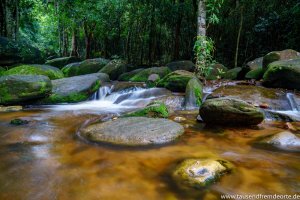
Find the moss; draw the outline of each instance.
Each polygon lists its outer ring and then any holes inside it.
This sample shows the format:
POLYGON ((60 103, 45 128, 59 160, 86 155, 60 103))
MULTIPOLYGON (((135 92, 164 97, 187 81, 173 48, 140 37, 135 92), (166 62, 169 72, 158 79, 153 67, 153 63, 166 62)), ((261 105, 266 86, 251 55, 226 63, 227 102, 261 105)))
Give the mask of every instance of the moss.
POLYGON ((252 70, 246 74, 245 78, 250 79, 260 80, 262 79, 264 74, 264 70, 261 68, 256 69, 252 70))
POLYGON ((119 81, 130 81, 131 77, 132 78, 137 74, 143 70, 145 69, 135 69, 137 70, 133 70, 133 71, 121 74, 118 78, 119 81))
POLYGON ((158 87, 163 87, 168 89, 174 92, 185 92, 186 87, 188 83, 194 76, 194 74, 189 72, 181 71, 176 71, 169 74, 159 81, 157 84, 158 87))
POLYGON ((238 68, 234 68, 230 70, 229 70, 224 74, 223 78, 225 79, 234 80, 238 79, 239 75, 239 74, 242 70, 242 68, 240 67, 236 67, 238 68))
POLYGON ((147 107, 131 113, 124 115, 124 117, 143 117, 160 118, 167 118, 169 117, 169 113, 168 109, 166 105, 160 102, 152 102, 154 103, 150 103, 147 107))
POLYGON ((29 122, 30 121, 19 119, 14 119, 12 120, 11 120, 10 124, 17 126, 24 125, 28 124, 29 122))
POLYGON ((202 103, 202 95, 203 95, 201 90, 198 88, 194 88, 194 92, 196 97, 196 102, 197 106, 199 106, 200 107, 202 103))
POLYGON ((130 81, 137 82, 146 82, 151 74, 157 74, 161 77, 165 77, 167 74, 171 73, 171 70, 169 68, 165 67, 155 67, 151 68, 145 69, 138 73, 130 79, 130 81))
POLYGON ((51 80, 63 78, 64 76, 62 72, 58 69, 51 66, 43 65, 20 65, 22 66, 15 67, 5 72, 4 71, 4 75, 43 75, 49 77, 51 80))
POLYGON ((79 58, 73 57, 61 57, 63 58, 58 58, 50 60, 49 60, 44 64, 47 64, 61 69, 62 68, 67 65, 71 63, 73 63, 81 61, 79 58))

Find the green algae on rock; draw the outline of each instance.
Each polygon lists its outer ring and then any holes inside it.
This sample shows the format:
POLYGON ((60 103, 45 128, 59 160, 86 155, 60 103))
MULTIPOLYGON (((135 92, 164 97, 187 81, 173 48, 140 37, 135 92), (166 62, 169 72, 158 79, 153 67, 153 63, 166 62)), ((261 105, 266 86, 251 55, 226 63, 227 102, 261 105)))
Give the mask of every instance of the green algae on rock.
POLYGON ((46 65, 28 64, 26 65, 22 65, 12 68, 4 73, 4 75, 43 75, 49 77, 49 79, 53 80, 55 79, 59 79, 64 77, 64 74, 57 68, 52 66, 46 65))
POLYGON ((192 108, 196 106, 199 107, 201 106, 203 97, 203 86, 199 79, 195 77, 188 82, 188 83, 186 87, 185 98, 185 107, 188 108, 192 108))
POLYGON ((0 104, 6 105, 20 103, 24 103, 24 101, 32 100, 48 96, 51 92, 52 86, 50 79, 48 77, 39 75, 34 76, 32 75, 7 75, 9 76, 4 76, 0 77, 0 104))
POLYGON ((200 110, 200 116, 206 123, 211 124, 232 125, 232 126, 255 125, 260 124, 264 119, 264 115, 259 109, 248 103, 244 101, 235 99, 227 98, 218 98, 214 99, 210 99, 204 102, 200 110))
POLYGON ((171 73, 170 73, 160 80, 157 84, 158 87, 163 87, 168 89, 172 91, 173 92, 185 92, 186 87, 188 83, 191 79, 195 77, 194 73, 182 70, 178 70, 171 73))
POLYGON ((107 143, 118 145, 131 146, 160 145, 161 144, 169 143, 175 140, 184 133, 184 128, 179 124, 170 120, 166 119, 157 118, 135 117, 127 117, 101 123, 96 123, 88 126, 80 130, 81 135, 90 141, 94 142, 107 143))
POLYGON ((128 114, 124 115, 124 117, 143 117, 160 118, 168 118, 169 116, 169 112, 167 106, 163 103, 156 101, 149 104, 144 108, 138 110, 128 114))
POLYGON ((230 162, 223 160, 207 159, 195 158, 193 159, 187 159, 178 165, 172 173, 172 178, 180 189, 186 190, 195 189, 203 189, 209 186, 215 182, 219 179, 225 174, 230 172, 233 168, 233 166, 230 162))

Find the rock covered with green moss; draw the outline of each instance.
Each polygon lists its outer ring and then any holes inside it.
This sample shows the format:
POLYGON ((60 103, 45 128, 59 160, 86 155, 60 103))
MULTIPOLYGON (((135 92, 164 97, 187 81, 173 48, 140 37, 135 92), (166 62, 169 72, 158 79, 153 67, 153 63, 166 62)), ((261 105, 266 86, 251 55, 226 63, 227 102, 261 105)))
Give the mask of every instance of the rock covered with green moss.
POLYGON ((300 59, 295 59, 293 60, 277 61, 270 64, 269 63, 268 69, 265 73, 263 77, 264 82, 262 83, 266 86, 269 87, 278 88, 295 89, 300 90, 300 59))
POLYGON ((54 80, 52 82, 53 87, 52 92, 50 96, 38 102, 38 103, 43 104, 69 103, 73 103, 88 100, 90 96, 100 88, 101 82, 101 81, 97 75, 98 74, 91 74, 87 75, 77 76, 72 77, 54 80))
POLYGON ((144 69, 136 74, 131 78, 130 77, 130 81, 137 82, 144 82, 148 81, 149 76, 152 74, 158 74, 161 78, 164 77, 172 71, 167 67, 154 67, 150 68, 144 69))
POLYGON ((260 80, 262 79, 264 74, 264 70, 261 68, 256 68, 258 69, 254 69, 248 72, 245 76, 246 79, 251 79, 260 80))
POLYGON ((203 86, 199 79, 197 77, 193 77, 188 83, 186 87, 185 98, 185 106, 187 109, 191 109, 197 107, 199 108, 201 106, 203 97, 203 86))
POLYGON ((223 78, 223 77, 228 70, 228 68, 227 68, 223 65, 219 63, 215 63, 217 64, 213 64, 210 68, 207 76, 206 77, 207 80, 217 80, 223 78))
POLYGON ((50 80, 48 77, 39 75, 34 76, 32 75, 10 75, 8 76, 4 76, 0 77, 0 104, 5 104, 3 105, 22 103, 29 100, 39 99, 48 95, 51 93, 52 85, 50 80))
POLYGON ((63 73, 57 68, 52 66, 46 65, 29 64, 27 65, 22 65, 12 68, 4 73, 4 75, 43 75, 48 77, 52 80, 56 79, 60 79, 64 77, 63 73))
POLYGON ((263 57, 258 57, 260 58, 256 58, 255 60, 250 61, 246 64, 250 69, 251 70, 255 70, 259 68, 263 68, 263 57))
POLYGON ((229 162, 224 160, 218 159, 209 159, 195 158, 193 159, 187 159, 180 163, 175 169, 172 173, 172 177, 177 186, 182 190, 201 189, 205 188, 211 185, 219 179, 224 175, 231 172, 234 166, 229 162))
POLYGON ((189 81, 194 77, 194 73, 182 70, 178 70, 171 73, 170 73, 159 81, 157 84, 158 87, 163 87, 168 89, 174 92, 185 92, 186 87, 189 81))
POLYGON ((132 146, 159 145, 172 142, 182 135, 184 132, 184 128, 179 124, 170 120, 166 119, 157 118, 137 117, 127 117, 109 121, 92 124, 80 130, 80 134, 88 140, 93 142, 102 143, 107 143, 117 145, 132 146))
POLYGON ((36 48, 30 45, 26 42, 22 40, 17 41, 17 42, 4 37, 0 37, 0 66, 8 66, 20 63, 41 63, 43 59, 42 56, 41 52, 36 48))
POLYGON ((71 63, 73 63, 80 62, 81 60, 80 58, 74 57, 60 57, 62 58, 57 58, 50 60, 46 61, 45 65, 50 65, 58 68, 61 69, 65 66, 71 63))
POLYGON ((195 71, 195 64, 191 61, 187 60, 184 60, 180 61, 175 61, 167 64, 166 67, 168 67, 171 71, 182 70, 193 72, 195 71))
POLYGON ((0 76, 2 76, 6 70, 2 67, 0 67, 0 76))
POLYGON ((135 69, 135 70, 121 74, 118 78, 119 81, 130 81, 130 79, 140 72, 144 70, 145 69, 135 69))
POLYGON ((164 103, 158 102, 153 102, 149 104, 144 108, 140 109, 131 113, 124 115, 124 117, 143 117, 160 118, 168 118, 169 116, 169 112, 167 107, 164 103))
POLYGON ((299 52, 296 51, 291 49, 286 49, 288 50, 278 51, 274 51, 269 53, 263 57, 263 68, 265 72, 268 68, 269 64, 273 63, 272 62, 285 60, 294 59, 300 58, 300 56, 299 52))
POLYGON ((89 74, 96 73, 109 63, 109 60, 102 58, 96 58, 94 59, 88 59, 79 63, 73 63, 69 64, 62 68, 62 70, 66 77, 70 77, 75 76, 89 74))
POLYGON ((210 124, 233 125, 233 126, 254 125, 260 124, 264 119, 264 114, 260 110, 260 109, 244 101, 236 99, 230 98, 218 98, 214 99, 210 99, 205 101, 200 109, 200 115, 204 122, 210 124))
POLYGON ((127 72, 127 65, 125 61, 121 60, 112 60, 99 71, 100 73, 104 73, 108 74, 111 80, 117 80, 120 75, 126 72, 127 72))

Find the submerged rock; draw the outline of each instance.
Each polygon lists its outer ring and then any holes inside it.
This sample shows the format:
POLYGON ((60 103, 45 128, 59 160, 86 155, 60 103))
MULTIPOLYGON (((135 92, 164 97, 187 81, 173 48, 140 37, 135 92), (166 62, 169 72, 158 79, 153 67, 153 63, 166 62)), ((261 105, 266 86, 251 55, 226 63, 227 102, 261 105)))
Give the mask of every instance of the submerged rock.
POLYGON ((224 175, 232 170, 232 164, 227 161, 223 160, 205 159, 187 159, 177 166, 175 170, 173 171, 172 176, 173 179, 179 188, 184 190, 197 189, 202 189, 209 186, 215 182, 224 175))
POLYGON ((111 80, 117 80, 119 76, 127 71, 127 64, 122 60, 112 60, 99 71, 100 73, 104 73, 108 74, 111 80))
POLYGON ((61 69, 65 66, 71 63, 75 63, 81 61, 80 58, 74 57, 60 57, 62 58, 57 58, 50 60, 46 61, 46 63, 45 64, 53 66, 58 68, 61 69))
POLYGON ((165 67, 151 67, 153 68, 148 68, 141 71, 131 78, 130 81, 137 82, 146 82, 151 74, 157 74, 161 77, 160 78, 164 77, 172 71, 169 68, 165 67))
POLYGON ((49 79, 53 80, 55 79, 59 79, 64 77, 64 74, 57 68, 52 66, 46 65, 39 65, 33 64, 31 65, 23 65, 15 67, 5 72, 4 75, 43 75, 49 77, 49 79))
POLYGON ((101 79, 99 78, 99 74, 95 73, 97 74, 92 74, 72 77, 54 80, 52 82, 53 87, 52 92, 52 94, 48 97, 40 101, 39 103, 45 104, 62 103, 73 103, 87 100, 92 94, 98 90, 101 84, 101 79))
POLYGON ((68 65, 65 66, 62 70, 66 77, 70 77, 75 76, 89 74, 96 73, 109 63, 109 60, 101 58, 97 58, 93 59, 88 59, 82 62, 78 63, 72 63, 68 65))
POLYGON ((175 140, 184 133, 184 128, 179 124, 166 119, 158 119, 142 117, 128 117, 126 118, 120 118, 116 120, 93 124, 86 127, 81 130, 81 135, 93 142, 101 142, 113 144, 117 145, 134 146, 148 145, 159 144, 163 144, 171 142, 175 140))
POLYGON ((295 60, 280 61, 274 62, 270 64, 269 63, 268 69, 265 73, 263 78, 264 80, 263 84, 268 87, 278 88, 295 89, 300 90, 300 59, 293 59, 295 60))
POLYGON ((182 70, 193 72, 195 71, 195 65, 192 61, 186 60, 182 60, 184 61, 175 61, 167 64, 166 67, 168 67, 171 71, 182 70))
POLYGON ((11 120, 10 124, 17 126, 24 125, 28 124, 29 122, 29 121, 21 119, 14 119, 12 120, 11 120))
POLYGON ((169 74, 159 81, 157 84, 158 87, 163 87, 168 89, 174 92, 185 92, 186 87, 188 83, 191 79, 195 77, 193 73, 186 71, 182 70, 178 70, 169 74))
POLYGON ((296 51, 291 49, 286 49, 288 50, 278 51, 274 51, 269 53, 263 57, 263 68, 265 72, 269 67, 269 64, 273 62, 278 61, 286 60, 300 58, 300 56, 299 52, 296 51))
POLYGON ((149 104, 144 108, 138 110, 134 112, 124 115, 124 117, 143 117, 160 118, 168 118, 169 116, 169 112, 167 106, 163 103, 155 101, 149 104))
POLYGON ((50 80, 48 77, 39 75, 35 76, 31 75, 10 75, 8 76, 4 76, 0 77, 0 104, 5 104, 3 105, 11 104, 22 103, 25 101, 41 98, 46 96, 50 94, 51 93, 52 85, 50 80))
POLYGON ((248 125, 256 125, 261 123, 264 119, 264 115, 259 109, 248 103, 244 101, 235 99, 227 98, 217 98, 215 99, 210 99, 204 102, 200 110, 200 116, 206 123, 211 124, 233 125, 237 126, 248 125))
POLYGON ((283 132, 269 136, 268 136, 257 143, 257 144, 265 146, 265 145, 270 146, 283 150, 289 151, 293 151, 300 152, 300 138, 291 132, 286 131, 284 132, 283 132))
POLYGON ((188 82, 188 83, 186 87, 185 98, 185 107, 187 108, 191 108, 200 107, 202 103, 203 95, 203 86, 199 79, 195 77, 188 82))

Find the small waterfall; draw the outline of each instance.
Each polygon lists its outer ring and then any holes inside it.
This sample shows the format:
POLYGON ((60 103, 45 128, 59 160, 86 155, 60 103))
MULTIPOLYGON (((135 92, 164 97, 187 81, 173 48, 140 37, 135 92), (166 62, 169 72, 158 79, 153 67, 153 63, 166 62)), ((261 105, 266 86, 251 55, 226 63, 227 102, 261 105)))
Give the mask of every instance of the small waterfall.
POLYGON ((290 93, 287 93, 286 96, 292 111, 300 111, 299 107, 295 99, 294 94, 290 93))
POLYGON ((107 96, 111 94, 113 89, 113 86, 102 86, 104 87, 100 87, 98 91, 94 93, 94 95, 89 99, 94 101, 98 100, 102 100, 107 96))

